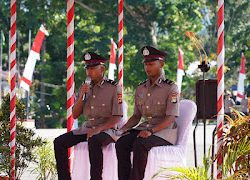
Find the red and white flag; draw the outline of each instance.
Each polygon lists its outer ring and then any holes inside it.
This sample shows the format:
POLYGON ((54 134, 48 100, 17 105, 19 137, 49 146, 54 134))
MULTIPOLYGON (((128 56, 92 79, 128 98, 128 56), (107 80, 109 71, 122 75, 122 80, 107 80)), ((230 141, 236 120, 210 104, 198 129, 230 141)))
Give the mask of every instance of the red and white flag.
POLYGON ((26 63, 24 71, 23 76, 21 79, 20 87, 21 87, 27 91, 31 90, 30 89, 33 74, 37 59, 38 60, 40 60, 40 51, 45 35, 49 36, 48 32, 43 25, 41 25, 33 43, 32 48, 29 54, 28 59, 26 63))
POLYGON ((117 46, 115 42, 114 42, 112 38, 111 39, 111 43, 110 56, 109 71, 108 75, 108 79, 114 80, 115 78, 115 70, 117 69, 116 64, 116 52, 117 46))
POLYGON ((243 53, 242 52, 241 60, 241 64, 240 69, 238 82, 237 89, 237 94, 236 101, 241 102, 241 101, 244 97, 244 81, 246 78, 245 71, 245 67, 246 59, 243 53))
POLYGON ((182 81, 184 74, 185 76, 184 69, 184 53, 179 46, 178 60, 178 64, 177 75, 177 84, 179 91, 180 93, 181 91, 182 81))

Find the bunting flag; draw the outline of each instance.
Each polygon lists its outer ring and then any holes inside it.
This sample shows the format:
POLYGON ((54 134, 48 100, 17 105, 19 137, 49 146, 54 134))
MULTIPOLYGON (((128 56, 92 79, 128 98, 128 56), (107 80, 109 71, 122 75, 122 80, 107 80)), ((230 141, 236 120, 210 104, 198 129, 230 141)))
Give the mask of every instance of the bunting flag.
POLYGON ((109 71, 108 75, 108 79, 114 80, 115 78, 115 70, 117 69, 116 64, 116 51, 117 47, 116 43, 112 40, 114 39, 111 39, 111 43, 110 54, 109 71))
POLYGON ((37 34, 33 43, 32 48, 29 54, 28 59, 26 63, 24 71, 23 76, 21 79, 20 87, 21 87, 27 91, 31 90, 30 89, 33 74, 37 59, 38 60, 40 60, 40 51, 43 41, 45 37, 45 35, 49 36, 48 32, 42 24, 37 34))
POLYGON ((242 52, 241 60, 241 64, 240 69, 238 82, 237 89, 237 95, 236 100, 237 102, 241 102, 241 101, 244 97, 244 81, 246 78, 245 71, 245 67, 246 59, 243 53, 242 52))
POLYGON ((181 49, 180 47, 179 49, 178 58, 178 62, 177 77, 177 84, 179 91, 180 93, 181 91, 182 81, 184 74, 185 76, 184 69, 184 53, 181 49))

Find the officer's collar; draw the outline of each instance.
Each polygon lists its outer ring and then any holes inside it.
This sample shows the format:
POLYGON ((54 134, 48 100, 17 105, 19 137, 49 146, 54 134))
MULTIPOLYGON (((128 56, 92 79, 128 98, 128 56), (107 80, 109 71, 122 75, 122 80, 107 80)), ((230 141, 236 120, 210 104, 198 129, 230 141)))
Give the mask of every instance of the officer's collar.
POLYGON ((96 85, 102 88, 103 88, 103 85, 105 81, 107 78, 105 76, 102 78, 103 79, 99 81, 96 85))
POLYGON ((166 80, 165 75, 161 74, 154 83, 154 84, 151 85, 150 80, 148 79, 145 85, 147 87, 153 86, 156 85, 160 87, 162 87, 163 83, 163 81, 165 81, 166 80))

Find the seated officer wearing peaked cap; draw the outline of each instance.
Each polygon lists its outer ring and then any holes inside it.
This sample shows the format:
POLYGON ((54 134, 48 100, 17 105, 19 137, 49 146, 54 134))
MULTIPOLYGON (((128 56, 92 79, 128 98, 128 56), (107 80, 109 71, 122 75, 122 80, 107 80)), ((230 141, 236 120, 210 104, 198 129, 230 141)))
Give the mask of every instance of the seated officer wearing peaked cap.
POLYGON ((136 90, 135 97, 134 113, 125 125, 121 128, 120 132, 121 136, 116 143, 116 149, 118 161, 118 172, 119 180, 141 180, 144 178, 144 174, 147 162, 148 153, 151 148, 156 146, 173 145, 177 142, 177 125, 175 121, 177 116, 179 116, 179 92, 176 84, 165 78, 162 73, 162 69, 164 65, 165 53, 149 46, 146 46, 141 49, 141 52, 144 57, 144 68, 148 78, 147 80, 139 84, 136 90), (130 156, 131 151, 133 151, 133 164, 131 167, 130 156))
POLYGON ((81 142, 88 141, 90 165, 90 172, 91 180, 102 180, 103 160, 102 146, 105 146, 114 141, 115 136, 115 132, 114 128, 122 116, 122 107, 121 102, 118 98, 117 83, 104 77, 105 67, 104 62, 105 64, 106 59, 94 53, 90 52, 83 55, 83 60, 85 63, 86 72, 87 76, 91 78, 90 84, 86 83, 81 86, 79 91, 77 100, 73 108, 73 118, 76 119, 82 114, 86 117, 86 121, 81 127, 58 137, 54 140, 55 155, 57 164, 58 178, 60 180, 71 180, 70 173, 68 169, 68 158, 67 149, 81 142))

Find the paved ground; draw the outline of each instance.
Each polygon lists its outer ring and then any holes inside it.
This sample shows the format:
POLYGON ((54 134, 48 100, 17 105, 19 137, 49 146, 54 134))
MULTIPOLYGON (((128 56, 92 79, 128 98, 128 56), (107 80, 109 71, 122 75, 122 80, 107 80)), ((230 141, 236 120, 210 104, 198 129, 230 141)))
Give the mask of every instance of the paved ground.
MULTIPOLYGON (((197 155, 198 165, 202 163, 203 154, 204 150, 203 150, 204 126, 201 124, 199 124, 196 134, 197 142, 196 141, 197 147, 197 155)), ((56 137, 66 132, 66 129, 37 129, 36 132, 38 136, 52 140, 56 137)), ((193 133, 194 125, 192 130, 193 131, 189 133, 188 144, 187 163, 188 166, 194 166, 194 157, 193 138, 193 133)), ((206 152, 208 152, 208 150, 212 143, 212 132, 215 127, 215 125, 207 125, 206 134, 206 152)), ((34 180, 37 178, 36 177, 33 173, 31 176, 30 171, 34 168, 34 164, 33 164, 29 167, 28 171, 26 171, 22 178, 22 180, 34 180)))

